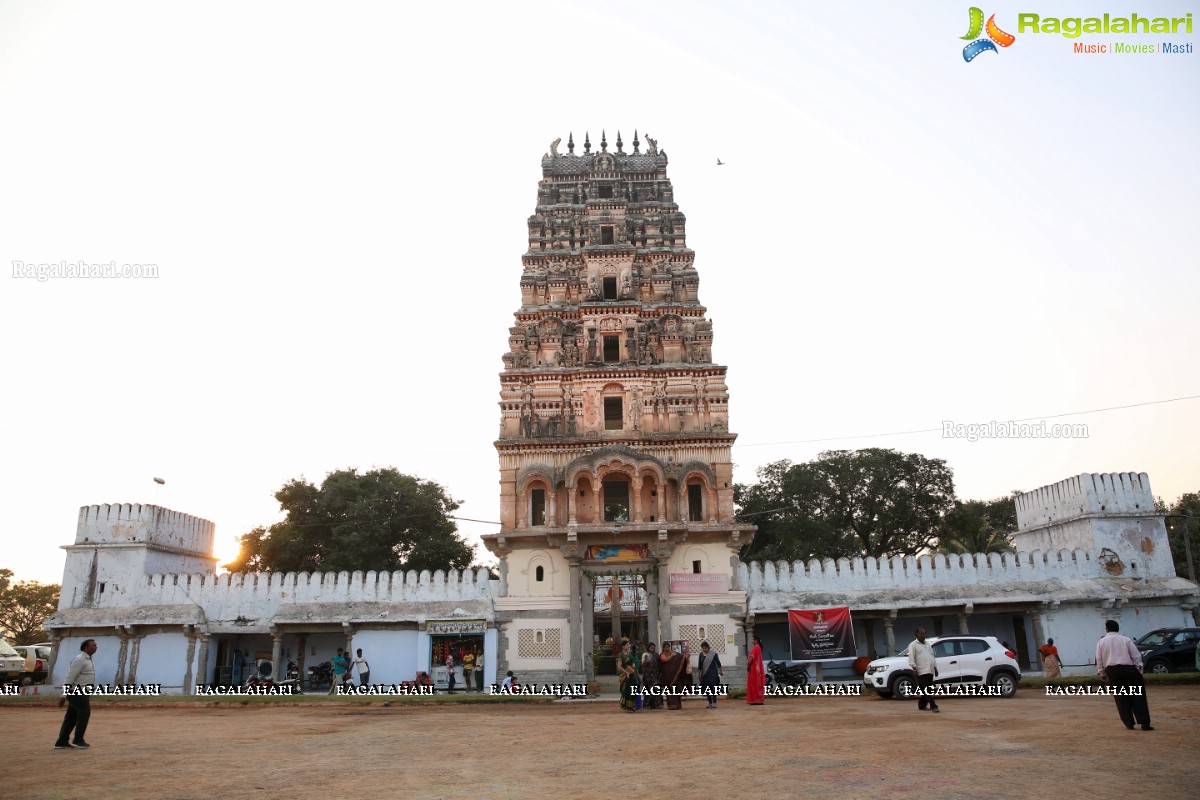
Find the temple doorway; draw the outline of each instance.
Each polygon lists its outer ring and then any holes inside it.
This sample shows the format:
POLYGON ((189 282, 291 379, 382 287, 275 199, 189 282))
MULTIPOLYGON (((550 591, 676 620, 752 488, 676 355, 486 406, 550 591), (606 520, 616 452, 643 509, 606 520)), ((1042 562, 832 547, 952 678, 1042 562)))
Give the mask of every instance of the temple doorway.
POLYGON ((640 652, 648 638, 648 595, 645 575, 636 574, 593 575, 593 594, 592 625, 594 649, 594 664, 597 674, 615 674, 615 658, 622 637, 630 639, 640 652))

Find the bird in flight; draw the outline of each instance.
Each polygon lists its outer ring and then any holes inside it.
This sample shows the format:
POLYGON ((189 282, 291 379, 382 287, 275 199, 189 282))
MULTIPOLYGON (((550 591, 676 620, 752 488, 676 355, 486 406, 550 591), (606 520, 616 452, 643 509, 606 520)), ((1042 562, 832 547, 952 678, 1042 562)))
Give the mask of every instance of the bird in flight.
POLYGON ((725 162, 721 161, 719 157, 717 160, 717 165, 725 165, 725 162))

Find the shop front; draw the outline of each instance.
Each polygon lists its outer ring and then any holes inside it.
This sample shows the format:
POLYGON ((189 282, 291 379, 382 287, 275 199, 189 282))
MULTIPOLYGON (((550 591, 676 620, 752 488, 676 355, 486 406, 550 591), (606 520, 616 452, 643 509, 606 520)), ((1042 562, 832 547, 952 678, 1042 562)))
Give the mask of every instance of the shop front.
POLYGON ((484 671, 486 620, 432 620, 425 623, 425 630, 430 639, 430 654, 429 673, 437 689, 444 690, 451 688, 450 679, 452 669, 454 677, 453 688, 457 690, 473 689, 479 691, 484 671), (465 674, 468 666, 471 670, 470 678, 465 674))

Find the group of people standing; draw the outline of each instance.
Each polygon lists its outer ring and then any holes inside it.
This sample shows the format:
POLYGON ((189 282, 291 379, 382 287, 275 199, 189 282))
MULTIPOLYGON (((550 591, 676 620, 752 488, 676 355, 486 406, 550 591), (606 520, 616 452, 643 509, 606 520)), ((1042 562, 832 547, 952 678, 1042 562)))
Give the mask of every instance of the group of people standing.
MULTIPOLYGON (((473 650, 464 654, 462 658, 462 669, 466 691, 483 691, 483 655, 473 650)), ((448 691, 453 694, 456 684, 456 662, 453 653, 447 653, 445 664, 448 674, 448 691)))
POLYGON ((363 656, 362 648, 357 649, 355 658, 351 658, 350 651, 339 647, 336 656, 332 659, 333 679, 330 686, 329 695, 337 694, 339 686, 348 686, 352 684, 352 673, 357 672, 359 686, 369 686, 370 668, 369 664, 363 656))
POLYGON ((698 684, 703 688, 708 708, 716 708, 717 688, 724 677, 719 655, 713 652, 707 642, 701 643, 701 653, 694 675, 689 656, 666 644, 660 654, 653 642, 647 644, 645 653, 636 653, 629 639, 623 639, 616 663, 621 689, 621 709, 632 712, 644 708, 678 710, 682 708, 682 697, 679 691, 698 684))

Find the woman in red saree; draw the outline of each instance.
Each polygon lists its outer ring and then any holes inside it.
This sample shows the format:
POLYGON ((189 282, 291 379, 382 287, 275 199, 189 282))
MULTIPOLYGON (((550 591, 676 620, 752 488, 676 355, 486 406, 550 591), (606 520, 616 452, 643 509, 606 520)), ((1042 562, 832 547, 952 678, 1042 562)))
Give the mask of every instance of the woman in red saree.
POLYGON ((747 666, 747 688, 746 703, 752 705, 760 705, 764 704, 765 688, 765 674, 762 655, 761 641, 758 636, 753 636, 754 643, 748 655, 747 666))

